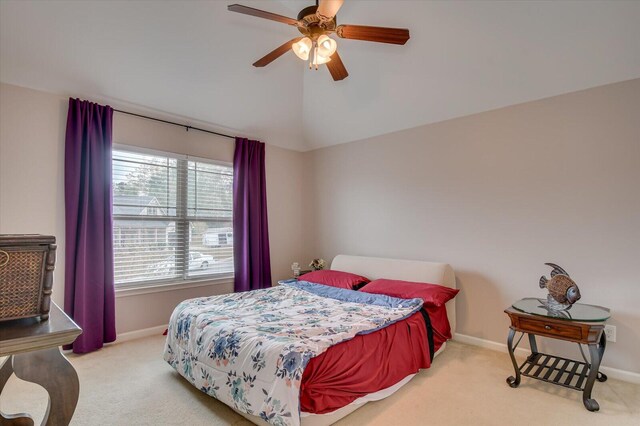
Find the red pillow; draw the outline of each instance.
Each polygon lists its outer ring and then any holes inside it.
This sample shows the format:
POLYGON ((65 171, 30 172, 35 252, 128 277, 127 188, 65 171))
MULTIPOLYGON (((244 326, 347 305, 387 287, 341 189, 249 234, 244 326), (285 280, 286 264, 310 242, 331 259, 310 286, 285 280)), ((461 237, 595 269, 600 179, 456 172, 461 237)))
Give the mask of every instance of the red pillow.
POLYGON ((425 306, 439 307, 444 306, 446 302, 454 298, 460 290, 433 284, 385 279, 378 279, 369 283, 358 291, 369 293, 381 294, 406 299, 419 298, 424 301, 425 306))
POLYGON ((351 273, 334 270, 318 270, 303 275, 297 278, 300 280, 307 281, 313 283, 321 284, 334 287, 352 290, 371 281, 365 277, 351 273))

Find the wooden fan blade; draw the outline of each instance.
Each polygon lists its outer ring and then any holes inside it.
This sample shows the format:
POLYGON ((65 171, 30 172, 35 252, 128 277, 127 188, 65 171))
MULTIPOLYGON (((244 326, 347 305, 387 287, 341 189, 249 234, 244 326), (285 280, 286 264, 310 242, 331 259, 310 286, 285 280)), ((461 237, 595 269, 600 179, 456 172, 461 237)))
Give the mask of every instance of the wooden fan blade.
POLYGON ((332 60, 326 63, 328 69, 332 76, 334 81, 338 81, 344 79, 349 75, 337 51, 330 57, 332 60))
POLYGON ((283 23, 290 25, 298 26, 299 22, 295 19, 284 16, 261 10, 237 4, 233 4, 228 6, 228 10, 231 11, 244 14, 275 21, 283 23))
POLYGON ((342 38, 368 41, 404 45, 410 37, 408 29, 392 28, 367 26, 353 25, 339 25, 336 30, 337 35, 342 38))
POLYGON ((303 37, 299 37, 293 39, 286 42, 263 57, 254 63, 253 64, 254 67, 263 67, 267 65, 284 54, 285 53, 292 48, 292 44, 300 40, 303 37))
POLYGON ((316 14, 321 21, 331 21, 335 16, 345 0, 320 0, 316 14))

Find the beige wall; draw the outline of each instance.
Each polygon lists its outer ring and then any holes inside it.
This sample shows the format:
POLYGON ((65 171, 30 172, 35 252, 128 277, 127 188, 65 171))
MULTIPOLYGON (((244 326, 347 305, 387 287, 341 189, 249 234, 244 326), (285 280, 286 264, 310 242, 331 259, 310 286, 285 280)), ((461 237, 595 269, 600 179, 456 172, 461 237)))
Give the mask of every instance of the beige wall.
MULTIPOLYGON (((0 84, 0 233, 39 233, 56 235, 58 243, 58 259, 54 279, 53 300, 62 306, 64 298, 64 141, 67 110, 67 97, 5 84, 0 84)), ((302 203, 304 174, 301 153, 267 145, 266 161, 273 281, 289 277, 291 261, 305 257, 299 236, 302 230, 302 213, 298 206, 302 203)), ((234 144, 232 140, 194 131, 186 132, 183 128, 114 113, 114 142, 232 162, 234 144)), ((222 282, 199 287, 135 295, 118 292, 116 305, 117 329, 120 333, 166 324, 173 307, 183 299, 232 291, 232 283, 222 282)))
MULTIPOLYGON (((544 262, 556 262, 565 268, 580 285, 583 302, 611 307, 618 340, 608 346, 603 365, 640 373, 640 100, 640 79, 492 111, 306 153, 312 177, 312 193, 306 213, 315 221, 314 234, 305 238, 316 243, 313 252, 328 259, 339 253, 441 261, 453 264, 462 291, 457 298, 458 333, 505 343, 508 324, 504 309, 514 301, 525 296, 546 296, 538 286, 538 278, 549 271, 544 262)), ((561 346, 575 357, 577 348, 561 346)))
POLYGON ((24 89, 0 83, 0 233, 35 233, 53 235, 57 237, 58 244, 56 268, 54 274, 53 300, 61 306, 64 299, 63 287, 64 283, 64 236, 64 174, 61 166, 64 162, 64 139, 66 124, 66 107, 62 98, 42 92, 24 89))
MULTIPOLYGON (((291 261, 307 262, 312 255, 329 259, 339 253, 444 261, 454 266, 462 292, 457 299, 459 333, 504 343, 508 324, 503 309, 519 297, 545 295, 537 286, 538 276, 549 273, 543 263, 551 260, 565 267, 580 285, 584 302, 611 307, 619 341, 609 345, 603 364, 635 372, 640 372, 640 294, 638 261, 640 252, 640 190, 640 80, 633 80, 439 123, 302 154, 267 145, 267 173, 271 250, 274 280, 287 277, 291 261)), ((64 250, 63 154, 67 101, 63 96, 2 84, 0 88, 0 232, 56 234, 60 246, 53 299, 62 305, 64 250)), ((231 161, 233 143, 226 139, 116 114, 114 121, 114 142, 231 161)), ((165 324, 173 305, 186 298, 231 291, 230 283, 213 284, 204 287, 117 297, 118 333, 165 324)), ((561 347, 575 357, 575 348, 561 347)))

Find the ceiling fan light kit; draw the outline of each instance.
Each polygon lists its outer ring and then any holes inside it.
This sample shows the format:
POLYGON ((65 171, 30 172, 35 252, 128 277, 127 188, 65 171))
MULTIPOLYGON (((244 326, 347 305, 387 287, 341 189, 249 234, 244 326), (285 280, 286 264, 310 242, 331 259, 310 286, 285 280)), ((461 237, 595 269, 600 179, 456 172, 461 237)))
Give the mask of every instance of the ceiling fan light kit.
POLYGON ((305 37, 297 41, 292 44, 292 49, 299 58, 306 61, 311 55, 312 59, 309 63, 309 68, 315 65, 316 70, 318 69, 318 65, 324 64, 331 61, 331 57, 337 48, 336 42, 325 35, 321 35, 316 41, 312 41, 309 37, 305 37))
POLYGON ((408 29, 393 28, 353 25, 336 25, 336 15, 345 0, 318 0, 315 6, 310 6, 301 10, 296 19, 249 7, 236 4, 227 6, 229 11, 245 14, 287 24, 296 27, 303 36, 286 42, 254 63, 254 67, 264 67, 291 49, 301 59, 305 61, 309 60, 309 67, 317 70, 319 65, 326 64, 332 78, 336 81, 342 80, 349 75, 337 51, 337 42, 328 35, 335 33, 339 38, 404 45, 410 37, 408 29))

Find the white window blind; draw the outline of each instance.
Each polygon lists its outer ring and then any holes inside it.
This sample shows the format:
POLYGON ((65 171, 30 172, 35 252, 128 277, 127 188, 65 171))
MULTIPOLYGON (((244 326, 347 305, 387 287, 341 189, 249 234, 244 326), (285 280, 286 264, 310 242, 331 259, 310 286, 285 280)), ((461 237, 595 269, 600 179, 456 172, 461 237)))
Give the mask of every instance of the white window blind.
POLYGON ((117 286, 165 281, 192 280, 233 274, 232 191, 233 172, 232 167, 178 155, 151 151, 130 150, 118 148, 113 151, 112 169, 113 173, 113 235, 115 262, 115 280, 117 286))

